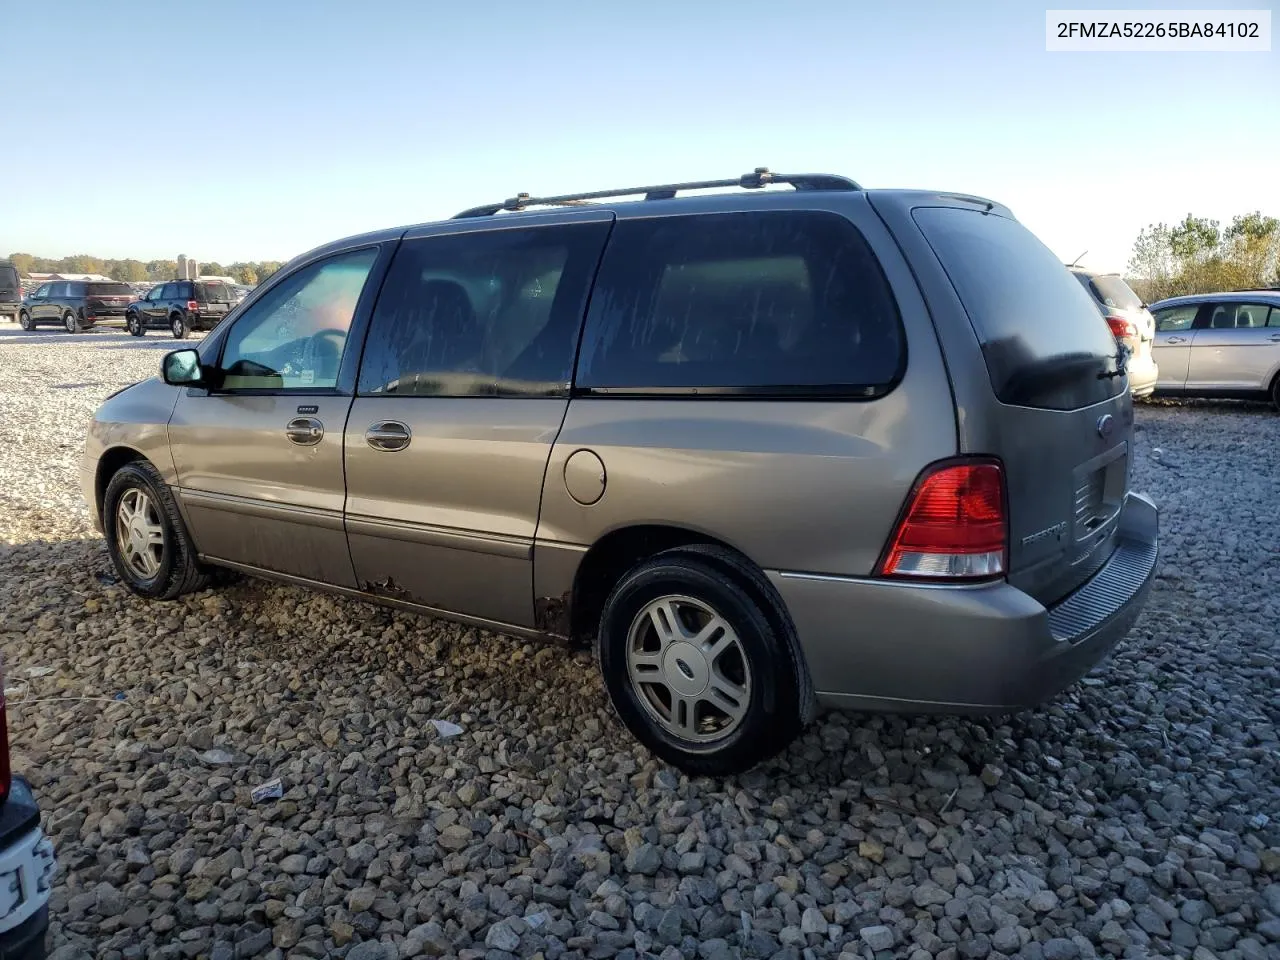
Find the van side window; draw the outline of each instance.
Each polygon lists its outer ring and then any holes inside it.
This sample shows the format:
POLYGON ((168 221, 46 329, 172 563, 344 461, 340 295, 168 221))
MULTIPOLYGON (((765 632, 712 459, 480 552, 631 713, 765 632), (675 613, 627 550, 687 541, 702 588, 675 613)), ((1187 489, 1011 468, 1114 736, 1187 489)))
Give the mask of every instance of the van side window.
POLYGON ((562 396, 567 395, 588 287, 610 225, 594 222, 480 231, 404 240, 391 264, 374 313, 359 376, 359 395, 463 397, 488 396, 562 396))
POLYGON ((1154 313, 1157 332, 1172 332, 1190 330, 1200 309, 1200 303, 1183 306, 1171 307, 1162 309, 1154 313))
POLYGON ((885 393, 900 376, 905 357, 904 337, 897 305, 875 255, 857 228, 844 217, 819 211, 772 211, 680 216, 622 221, 615 226, 592 298, 577 379, 578 386, 608 391, 677 393, 726 387, 730 392, 767 395, 807 392, 817 388, 869 396, 885 393))

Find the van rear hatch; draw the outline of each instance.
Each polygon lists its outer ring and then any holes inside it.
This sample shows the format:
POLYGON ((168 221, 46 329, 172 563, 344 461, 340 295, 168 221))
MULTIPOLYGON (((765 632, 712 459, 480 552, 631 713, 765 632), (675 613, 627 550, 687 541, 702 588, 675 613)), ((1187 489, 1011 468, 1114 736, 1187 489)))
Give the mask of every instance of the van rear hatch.
POLYGON ((7 303, 15 303, 22 300, 19 276, 15 267, 8 263, 0 264, 0 302, 7 303))
POLYGON ((200 305, 199 309, 202 314, 210 314, 221 315, 229 312, 235 303, 234 292, 229 285, 221 282, 206 282, 195 283, 195 290, 196 298, 200 305))
POLYGON ((1009 539, 1008 580, 1046 605, 1056 602, 1095 574, 1116 547, 1119 514, 1128 485, 1134 411, 1116 340, 1088 293, 1049 249, 1013 217, 969 207, 916 207, 911 214, 941 264, 978 338, 995 402, 988 406, 997 422, 982 432, 991 448, 964 452, 994 455, 1003 462, 1008 495, 1009 539))

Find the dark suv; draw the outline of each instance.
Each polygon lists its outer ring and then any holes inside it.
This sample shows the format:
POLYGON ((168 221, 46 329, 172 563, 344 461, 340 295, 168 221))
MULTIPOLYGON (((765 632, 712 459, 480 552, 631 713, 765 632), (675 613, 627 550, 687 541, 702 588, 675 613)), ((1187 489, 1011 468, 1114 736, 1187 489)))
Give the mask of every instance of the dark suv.
POLYGON ((12 262, 5 260, 0 260, 0 319, 12 319, 18 316, 21 308, 22 300, 22 290, 18 273, 12 262))
POLYGON ((19 312, 19 322, 24 330, 32 330, 41 323, 60 323, 68 333, 78 333, 104 321, 121 321, 134 294, 127 283, 112 281, 55 281, 42 285, 22 302, 19 312))
POLYGON ((237 302, 233 289, 224 282, 177 280, 157 285, 142 298, 128 305, 126 327, 133 336, 143 336, 148 328, 167 327, 175 338, 183 339, 192 331, 210 331, 221 321, 237 302))

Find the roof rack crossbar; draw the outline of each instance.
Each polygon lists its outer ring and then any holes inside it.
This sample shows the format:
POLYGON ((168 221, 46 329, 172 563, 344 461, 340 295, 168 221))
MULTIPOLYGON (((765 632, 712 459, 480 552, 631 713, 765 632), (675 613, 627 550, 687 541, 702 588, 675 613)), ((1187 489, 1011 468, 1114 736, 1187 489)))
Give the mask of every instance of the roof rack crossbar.
POLYGON ((494 215, 502 211, 520 211, 532 206, 566 206, 583 205, 601 199, 640 195, 646 200, 672 199, 681 191, 736 187, 747 189, 760 189, 770 184, 787 184, 798 190, 836 190, 845 191, 862 189, 858 183, 842 176, 827 174, 778 174, 761 167, 738 178, 613 189, 549 197, 534 197, 527 193, 521 193, 502 202, 474 207, 457 214, 453 219, 474 218, 494 215))

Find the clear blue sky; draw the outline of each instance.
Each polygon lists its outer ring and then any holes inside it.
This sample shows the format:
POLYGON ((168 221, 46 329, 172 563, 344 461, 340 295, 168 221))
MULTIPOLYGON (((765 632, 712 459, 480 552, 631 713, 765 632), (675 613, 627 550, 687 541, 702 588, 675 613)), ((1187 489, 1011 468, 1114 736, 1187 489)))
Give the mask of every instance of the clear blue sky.
POLYGON ((0 252, 170 259, 181 252, 205 261, 284 259, 319 243, 362 230, 432 219, 524 190, 547 193, 740 174, 754 167, 844 173, 869 186, 913 186, 973 192, 1005 202, 1064 259, 1089 249, 1088 264, 1121 269, 1137 231, 1148 222, 1179 219, 1188 212, 1222 219, 1256 208, 1280 216, 1280 53, 1049 53, 1044 50, 1045 3, 961 2, 873 4, 856 0, 710 3, 505 0, 175 3, 69 0, 50 6, 9 4, 5 13, 6 133, 0 159, 0 252))

